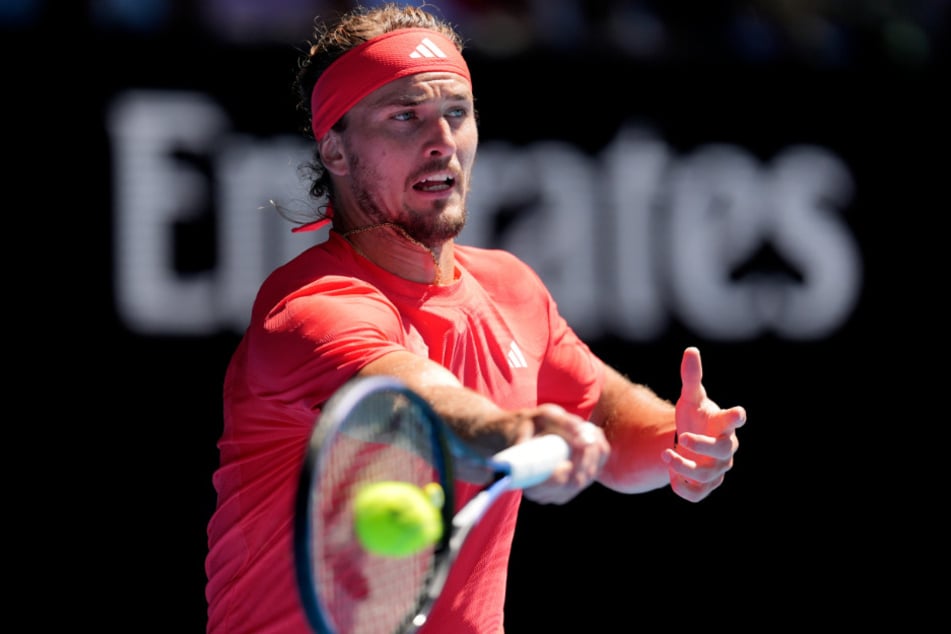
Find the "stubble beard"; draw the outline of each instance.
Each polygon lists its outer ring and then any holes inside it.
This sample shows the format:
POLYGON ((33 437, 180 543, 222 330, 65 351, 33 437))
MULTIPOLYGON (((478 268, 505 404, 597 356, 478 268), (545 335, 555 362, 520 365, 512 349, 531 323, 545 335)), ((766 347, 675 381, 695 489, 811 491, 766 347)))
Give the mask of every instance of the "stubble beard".
POLYGON ((412 210, 405 210, 404 216, 397 224, 413 239, 431 249, 457 237, 464 227, 467 219, 467 210, 464 203, 458 210, 447 213, 446 209, 448 205, 443 205, 438 214, 420 214, 412 210))
POLYGON ((399 228, 403 234, 429 249, 441 246, 459 235, 466 224, 468 212, 464 199, 457 212, 449 208, 453 205, 447 201, 441 201, 433 204, 439 209, 437 214, 431 210, 424 213, 405 207, 394 217, 386 212, 382 206, 374 199, 370 189, 358 181, 354 181, 354 190, 355 198, 361 208, 372 220, 372 224, 390 224, 399 228))

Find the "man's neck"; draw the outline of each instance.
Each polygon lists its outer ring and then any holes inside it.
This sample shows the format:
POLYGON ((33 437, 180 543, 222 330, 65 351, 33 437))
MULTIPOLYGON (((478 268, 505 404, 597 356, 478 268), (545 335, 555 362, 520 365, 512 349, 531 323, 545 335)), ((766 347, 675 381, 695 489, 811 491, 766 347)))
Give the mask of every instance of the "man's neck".
POLYGON ((382 223, 360 228, 339 232, 351 244, 355 250, 378 266, 402 278, 419 283, 438 285, 448 285, 455 280, 454 253, 454 241, 450 240, 431 248, 426 246, 412 238, 400 227, 391 223, 382 223))

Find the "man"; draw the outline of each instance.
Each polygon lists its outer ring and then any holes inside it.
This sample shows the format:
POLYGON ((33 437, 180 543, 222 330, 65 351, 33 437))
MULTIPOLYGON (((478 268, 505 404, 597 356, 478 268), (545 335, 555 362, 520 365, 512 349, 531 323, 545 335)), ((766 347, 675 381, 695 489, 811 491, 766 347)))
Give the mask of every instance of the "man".
MULTIPOLYGON (((683 389, 675 406, 603 364, 568 326, 538 276, 511 254, 454 244, 466 221, 466 202, 478 141, 472 84, 459 37, 450 26, 420 8, 386 5, 351 12, 332 26, 320 24, 298 77, 315 142, 313 195, 328 200, 323 222, 334 223, 328 240, 309 249, 271 274, 257 294, 249 327, 228 368, 224 391, 224 431, 219 443, 221 463, 214 477, 219 503, 209 525, 208 584, 209 632, 308 632, 294 582, 291 539, 294 491, 307 439, 324 402, 350 378, 374 375, 393 375, 416 391, 476 450, 488 454, 543 432, 566 437, 573 453, 546 482, 523 492, 540 503, 566 503, 595 481, 620 492, 643 492, 666 486, 688 501, 700 501, 720 485, 738 447, 735 429, 746 422, 744 408, 719 409, 704 393, 698 350, 686 349, 681 365, 683 389)), ((482 634, 501 634, 507 566, 521 494, 515 491, 496 504, 470 536, 423 631, 482 634)), ((459 489, 460 505, 473 489, 459 489)))

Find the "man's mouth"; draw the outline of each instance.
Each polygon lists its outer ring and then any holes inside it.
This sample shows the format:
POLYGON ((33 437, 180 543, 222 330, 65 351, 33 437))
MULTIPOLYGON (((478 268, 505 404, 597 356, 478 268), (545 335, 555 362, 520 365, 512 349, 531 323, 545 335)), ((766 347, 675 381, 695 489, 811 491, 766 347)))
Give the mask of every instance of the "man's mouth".
POLYGON ((444 174, 435 174, 427 177, 413 185, 413 188, 418 191, 429 192, 437 192, 444 191, 453 187, 455 180, 451 174, 446 173, 444 174))

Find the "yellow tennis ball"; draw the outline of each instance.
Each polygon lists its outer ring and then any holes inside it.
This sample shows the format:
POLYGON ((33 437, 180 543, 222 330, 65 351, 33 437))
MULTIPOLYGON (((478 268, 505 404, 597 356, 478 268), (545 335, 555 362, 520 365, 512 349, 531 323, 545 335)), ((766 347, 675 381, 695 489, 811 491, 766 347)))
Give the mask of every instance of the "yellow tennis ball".
POLYGON ((405 557, 416 553, 439 540, 443 533, 443 524, 440 509, 444 493, 438 483, 432 483, 424 489, 406 482, 392 481, 380 481, 363 486, 355 497, 353 505, 354 524, 357 537, 366 550, 377 555, 392 557, 405 557))

